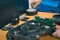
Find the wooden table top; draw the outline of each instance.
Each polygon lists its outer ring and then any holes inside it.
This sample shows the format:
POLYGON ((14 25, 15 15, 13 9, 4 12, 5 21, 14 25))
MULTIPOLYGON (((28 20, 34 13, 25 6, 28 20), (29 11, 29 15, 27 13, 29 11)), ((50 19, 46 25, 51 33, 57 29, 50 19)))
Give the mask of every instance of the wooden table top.
MULTIPOLYGON (((41 17, 48 18, 53 18, 51 17, 55 14, 54 13, 42 12, 38 12, 38 14, 37 15, 41 17)), ((60 40, 60 39, 52 37, 52 36, 47 35, 42 37, 41 36, 40 40, 60 40)), ((0 30, 0 40, 6 40, 6 35, 8 31, 6 31, 0 30)), ((29 20, 35 19, 34 18, 34 16, 26 16, 30 18, 29 20)), ((25 22, 21 21, 20 21, 18 25, 20 25, 25 22)), ((58 25, 56 25, 56 28, 60 29, 60 26, 58 25)), ((16 24, 15 26, 17 26, 16 24)))

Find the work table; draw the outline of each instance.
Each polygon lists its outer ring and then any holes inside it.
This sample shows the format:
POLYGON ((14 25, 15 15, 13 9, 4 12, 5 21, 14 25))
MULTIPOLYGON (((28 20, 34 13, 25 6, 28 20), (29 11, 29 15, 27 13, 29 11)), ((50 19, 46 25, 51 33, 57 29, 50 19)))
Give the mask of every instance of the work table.
MULTIPOLYGON (((55 14, 54 13, 42 12, 38 12, 38 14, 37 15, 44 18, 53 18, 51 17, 55 14)), ((0 40, 6 40, 6 35, 8 31, 6 31, 0 30, 0 40)), ((60 40, 60 39, 52 37, 52 36, 47 35, 40 38, 42 40, 60 40)), ((20 25, 24 23, 24 21, 19 21, 19 23, 18 24, 13 27, 16 27, 18 25, 20 25)), ((34 16, 25 16, 31 19, 28 20, 30 20, 34 19, 34 16)), ((58 25, 56 25, 56 28, 60 29, 60 26, 58 25)))

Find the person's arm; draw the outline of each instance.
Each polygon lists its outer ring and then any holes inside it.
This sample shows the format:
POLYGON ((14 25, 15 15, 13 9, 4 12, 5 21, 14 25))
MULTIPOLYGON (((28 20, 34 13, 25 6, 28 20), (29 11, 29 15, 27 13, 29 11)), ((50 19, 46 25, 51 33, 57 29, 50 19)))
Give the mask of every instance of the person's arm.
POLYGON ((34 8, 35 8, 40 4, 42 0, 34 0, 31 4, 31 5, 34 4, 34 8))
POLYGON ((40 4, 42 0, 28 0, 30 1, 30 5, 34 5, 34 9, 35 8, 40 4))
POLYGON ((56 29, 56 31, 52 34, 55 38, 56 37, 60 38, 60 29, 56 29))

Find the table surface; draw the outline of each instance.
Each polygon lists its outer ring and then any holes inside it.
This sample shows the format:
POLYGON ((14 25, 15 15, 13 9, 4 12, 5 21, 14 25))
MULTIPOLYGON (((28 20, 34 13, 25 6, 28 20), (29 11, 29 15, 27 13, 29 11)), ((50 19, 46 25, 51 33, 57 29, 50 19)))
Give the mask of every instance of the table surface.
MULTIPOLYGON (((37 15, 41 17, 48 18, 53 18, 51 17, 55 14, 54 13, 42 12, 38 12, 38 14, 37 15)), ((53 36, 45 35, 47 36, 43 36, 39 39, 42 40, 60 40, 60 39, 52 37, 53 36)), ((0 30, 0 40, 6 40, 6 35, 8 31, 6 31, 0 30)), ((34 18, 34 16, 25 16, 31 18, 29 20, 35 19, 34 18)), ((20 24, 25 23, 23 21, 19 21, 18 25, 22 25, 20 24)), ((60 26, 58 25, 56 25, 56 28, 60 29, 60 26)), ((13 26, 16 27, 17 25, 13 26)))

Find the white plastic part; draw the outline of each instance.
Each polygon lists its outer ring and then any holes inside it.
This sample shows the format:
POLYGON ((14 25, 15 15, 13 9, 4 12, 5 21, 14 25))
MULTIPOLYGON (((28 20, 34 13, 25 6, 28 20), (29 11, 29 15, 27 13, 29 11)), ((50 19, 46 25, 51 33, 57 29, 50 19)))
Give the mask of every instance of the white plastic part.
POLYGON ((25 18, 26 16, 26 14, 22 14, 24 15, 19 16, 20 21, 21 20, 25 18))
POLYGON ((31 4, 33 0, 29 0, 29 10, 31 7, 32 9, 31 4))
POLYGON ((34 9, 30 9, 32 8, 25 10, 28 12, 34 12, 38 10, 34 9))

